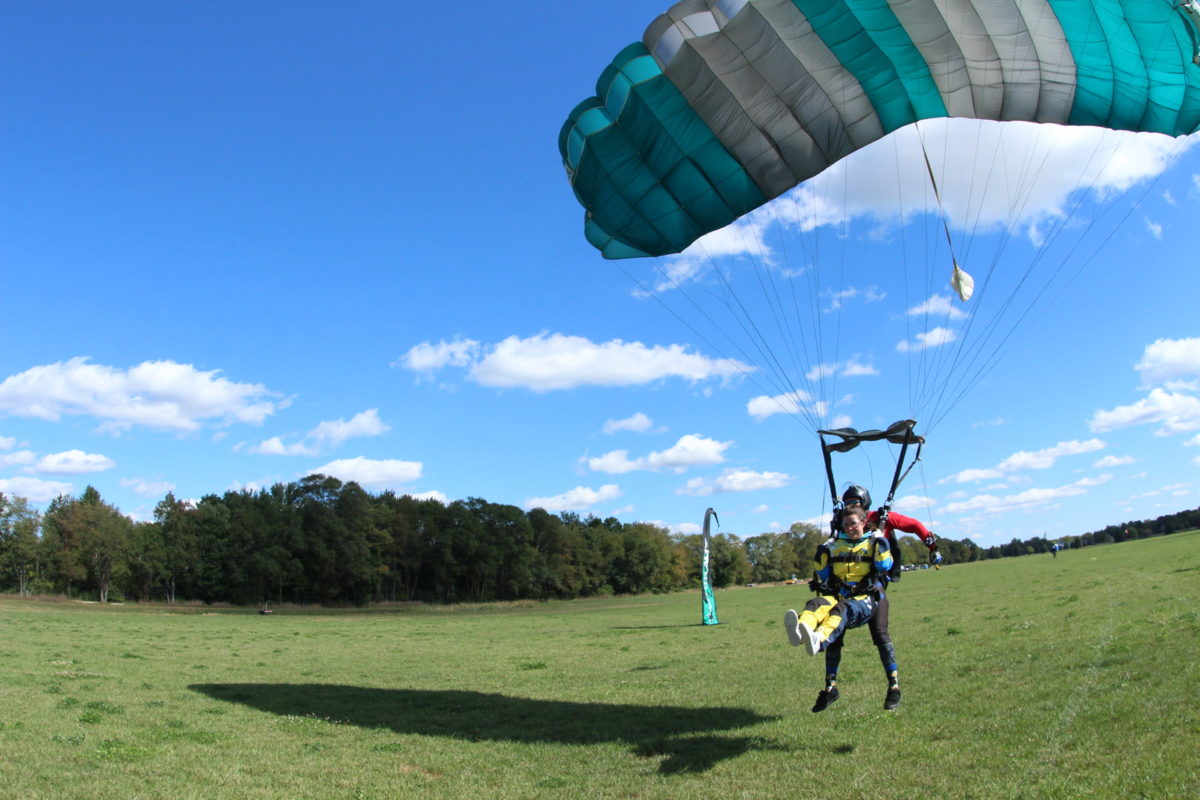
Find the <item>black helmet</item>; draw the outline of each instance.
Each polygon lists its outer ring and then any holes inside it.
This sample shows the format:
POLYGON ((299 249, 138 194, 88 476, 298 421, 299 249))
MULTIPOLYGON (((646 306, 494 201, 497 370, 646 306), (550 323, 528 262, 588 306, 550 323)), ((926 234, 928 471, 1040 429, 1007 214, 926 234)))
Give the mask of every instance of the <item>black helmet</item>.
POLYGON ((854 502, 860 503, 864 510, 870 511, 871 507, 871 497, 869 491, 860 485, 850 485, 844 492, 842 496, 843 505, 848 505, 854 502))

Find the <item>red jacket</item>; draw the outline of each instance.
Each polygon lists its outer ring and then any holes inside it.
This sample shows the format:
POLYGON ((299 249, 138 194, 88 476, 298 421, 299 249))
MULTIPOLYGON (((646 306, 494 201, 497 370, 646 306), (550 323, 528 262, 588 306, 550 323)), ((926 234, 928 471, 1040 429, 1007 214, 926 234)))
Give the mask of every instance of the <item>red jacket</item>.
MULTIPOLYGON (((936 550, 936 538, 919 520, 891 511, 888 516, 884 531, 884 535, 890 535, 894 529, 917 535, 921 540, 931 551, 936 550)), ((866 528, 873 530, 878 530, 879 510, 869 512, 866 522, 866 528)))

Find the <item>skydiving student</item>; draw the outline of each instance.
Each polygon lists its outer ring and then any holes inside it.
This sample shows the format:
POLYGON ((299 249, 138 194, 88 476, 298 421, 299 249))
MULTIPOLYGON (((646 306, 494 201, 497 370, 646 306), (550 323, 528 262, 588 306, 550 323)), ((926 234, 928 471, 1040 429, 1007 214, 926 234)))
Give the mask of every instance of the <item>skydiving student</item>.
MULTIPOLYGON (((895 532, 897 530, 916 535, 929 550, 931 563, 939 564, 943 561, 938 549, 936 536, 918 520, 890 510, 881 533, 887 538, 893 554, 893 565, 889 575, 889 580, 895 582, 900 580, 900 548, 895 532)), ((831 523, 832 532, 835 536, 840 529, 840 515, 848 508, 856 506, 867 513, 866 524, 867 531, 879 531, 880 510, 871 510, 871 496, 868 490, 859 485, 851 485, 843 492, 842 499, 843 509, 835 509, 831 523)))
MULTIPOLYGON (((893 561, 888 542, 883 536, 865 536, 866 514, 861 507, 847 507, 841 514, 842 531, 818 547, 814 563, 814 587, 819 595, 809 601, 799 615, 792 609, 785 614, 785 626, 789 641, 794 646, 804 646, 812 656, 823 649, 826 653, 826 685, 818 696, 813 712, 822 711, 839 697, 836 681, 845 630, 869 623, 878 612, 883 593, 882 588, 893 561)), ((885 709, 894 709, 901 700, 893 648, 886 633, 886 608, 881 630, 888 646, 879 650, 888 676, 888 689, 884 704, 885 709)))

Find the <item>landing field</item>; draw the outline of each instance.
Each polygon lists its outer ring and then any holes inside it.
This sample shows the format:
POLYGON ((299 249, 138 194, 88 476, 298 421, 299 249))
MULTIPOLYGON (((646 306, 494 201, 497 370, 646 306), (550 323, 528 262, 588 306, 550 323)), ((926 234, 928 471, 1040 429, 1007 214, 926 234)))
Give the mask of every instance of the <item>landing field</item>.
POLYGON ((0 798, 119 800, 142 798, 793 798, 847 800, 886 797, 971 798, 1200 798, 1200 532, 1191 532, 1120 544, 907 573, 889 595, 904 698, 899 710, 883 712, 883 674, 865 629, 850 632, 842 667, 841 699, 823 714, 808 711, 822 682, 822 661, 787 645, 781 617, 810 597, 804 586, 740 588, 717 592, 720 626, 702 627, 699 592, 567 602, 343 611, 282 609, 267 617, 248 610, 87 605, 0 597, 0 798))

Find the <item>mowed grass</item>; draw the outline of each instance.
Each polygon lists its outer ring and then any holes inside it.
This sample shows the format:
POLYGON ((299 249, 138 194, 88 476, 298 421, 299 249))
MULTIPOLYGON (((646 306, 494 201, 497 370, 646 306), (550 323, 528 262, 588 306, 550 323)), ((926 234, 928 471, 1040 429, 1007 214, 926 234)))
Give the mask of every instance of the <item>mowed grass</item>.
POLYGON ((904 701, 896 712, 883 712, 883 674, 866 630, 849 632, 838 703, 820 715, 808 711, 822 683, 823 662, 787 645, 781 619, 810 596, 805 586, 742 588, 718 592, 719 626, 701 627, 699 593, 554 603, 374 611, 256 613, 0 600, 0 798, 727 798, 1189 798, 1200 797, 1200 532, 1129 543, 910 573, 892 591, 891 627, 899 655, 904 701))

